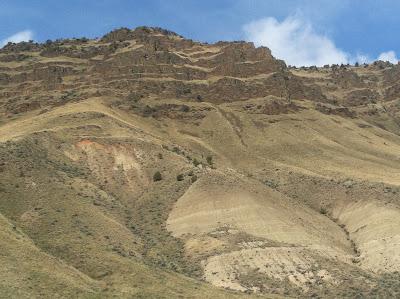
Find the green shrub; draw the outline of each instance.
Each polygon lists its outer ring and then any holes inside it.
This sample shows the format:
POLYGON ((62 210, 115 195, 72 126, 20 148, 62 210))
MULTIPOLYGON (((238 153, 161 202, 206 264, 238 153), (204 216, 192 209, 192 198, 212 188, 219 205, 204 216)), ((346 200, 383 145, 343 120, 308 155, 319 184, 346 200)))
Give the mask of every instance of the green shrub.
POLYGON ((162 176, 160 172, 158 170, 153 176, 153 181, 155 182, 160 181, 162 180, 162 176))
POLYGON ((195 175, 194 174, 191 178, 191 182, 193 183, 197 181, 197 176, 195 175))
POLYGON ((176 146, 174 146, 172 150, 174 152, 178 154, 182 153, 181 152, 181 150, 176 146))
POLYGON ((195 158, 194 157, 193 162, 194 166, 196 166, 196 167, 201 163, 195 158))
POLYGON ((208 164, 211 165, 213 164, 213 160, 212 156, 207 156, 207 158, 206 159, 208 164))
POLYGON ((184 105, 181 107, 181 111, 184 112, 189 112, 190 111, 190 107, 186 105, 184 105))
POLYGON ((182 181, 184 178, 183 174, 179 174, 178 176, 177 174, 177 181, 182 181))

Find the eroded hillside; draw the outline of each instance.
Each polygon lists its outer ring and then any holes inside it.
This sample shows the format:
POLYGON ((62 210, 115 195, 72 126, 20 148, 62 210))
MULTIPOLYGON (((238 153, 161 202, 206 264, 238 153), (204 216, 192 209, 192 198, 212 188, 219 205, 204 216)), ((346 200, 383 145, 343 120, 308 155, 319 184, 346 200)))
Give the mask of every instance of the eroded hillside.
POLYGON ((0 244, 0 297, 28 298, 83 297, 156 298, 345 297, 400 297, 400 143, 399 110, 400 66, 379 62, 370 65, 315 68, 293 68, 274 58, 267 48, 257 48, 246 42, 221 42, 210 44, 194 42, 164 29, 141 27, 134 30, 118 29, 96 40, 79 39, 52 41, 43 44, 29 43, 9 44, 0 50, 0 244))

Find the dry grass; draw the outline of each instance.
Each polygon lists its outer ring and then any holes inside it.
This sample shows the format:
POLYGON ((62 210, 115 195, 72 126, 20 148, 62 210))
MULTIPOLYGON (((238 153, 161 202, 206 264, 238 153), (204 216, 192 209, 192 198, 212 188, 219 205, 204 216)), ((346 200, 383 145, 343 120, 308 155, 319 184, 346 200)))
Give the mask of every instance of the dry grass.
MULTIPOLYGON (((348 81, 330 70, 291 70, 303 88, 319 86, 331 111, 316 110, 315 98, 284 100, 273 90, 246 100, 241 88, 249 93, 274 79, 276 73, 255 72, 255 76, 231 77, 211 74, 215 60, 224 55, 224 46, 192 44, 178 51, 179 56, 158 50, 144 60, 143 56, 153 45, 129 42, 127 46, 89 60, 59 56, 47 58, 35 52, 26 61, 1 63, 9 76, 33 76, 2 85, 0 106, 0 298, 249 298, 278 296, 339 298, 399 296, 400 239, 400 176, 398 111, 397 99, 352 107, 354 116, 338 115, 346 93, 364 88, 356 76, 370 80, 369 86, 384 95, 384 73, 373 68, 353 68, 348 81), (30 67, 41 62, 42 71, 52 73, 50 65, 71 66, 70 73, 55 83, 34 73, 30 67), (215 88, 217 81, 232 98, 220 104, 225 94, 201 94, 208 88, 215 88), (153 58, 178 60, 177 65, 155 64, 153 58), (115 61, 118 65, 105 65, 94 73, 89 65, 115 61), (128 62, 138 60, 132 69, 144 67, 144 73, 133 74, 128 62), (179 72, 196 72, 194 79, 179 72), (152 180, 158 170, 162 180, 152 180), (135 92, 138 97, 129 101, 129 94, 135 92), (33 107, 25 106, 33 101, 38 103, 33 107), (203 59, 203 65, 195 65, 203 59)), ((89 41, 85 47, 107 46, 98 41, 89 41)), ((248 64, 250 57, 242 57, 246 65, 257 64, 258 58, 248 64)), ((240 71, 239 63, 233 65, 232 72, 240 71)))

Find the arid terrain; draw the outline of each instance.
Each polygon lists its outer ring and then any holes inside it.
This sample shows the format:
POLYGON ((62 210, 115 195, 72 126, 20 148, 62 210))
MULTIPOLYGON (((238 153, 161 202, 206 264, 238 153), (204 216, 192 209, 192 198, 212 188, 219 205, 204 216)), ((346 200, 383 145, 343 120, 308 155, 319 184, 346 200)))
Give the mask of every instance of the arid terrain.
POLYGON ((399 298, 400 291, 400 66, 380 61, 367 65, 294 68, 274 58, 268 49, 244 42, 199 43, 160 28, 117 29, 97 39, 65 39, 38 44, 33 42, 6 45, 0 52, 0 298, 373 298, 399 298))

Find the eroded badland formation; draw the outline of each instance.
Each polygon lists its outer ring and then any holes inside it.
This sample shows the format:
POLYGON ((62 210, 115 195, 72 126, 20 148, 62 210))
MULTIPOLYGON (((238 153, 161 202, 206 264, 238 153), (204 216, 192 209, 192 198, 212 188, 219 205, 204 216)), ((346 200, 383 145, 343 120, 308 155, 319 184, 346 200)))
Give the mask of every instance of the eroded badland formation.
POLYGON ((399 297, 400 290, 400 66, 379 62, 370 65, 315 68, 288 68, 283 61, 275 59, 267 48, 255 48, 251 43, 239 42, 198 43, 162 29, 141 27, 134 30, 118 29, 96 40, 79 39, 63 40, 39 44, 27 42, 6 45, 0 53, 0 298, 7 298, 245 298, 320 297, 324 298, 399 297))

